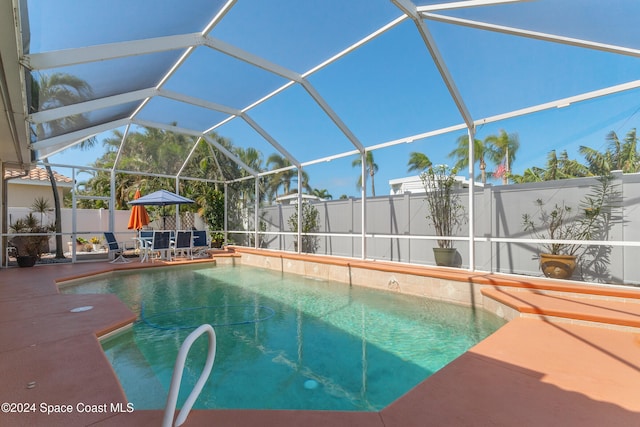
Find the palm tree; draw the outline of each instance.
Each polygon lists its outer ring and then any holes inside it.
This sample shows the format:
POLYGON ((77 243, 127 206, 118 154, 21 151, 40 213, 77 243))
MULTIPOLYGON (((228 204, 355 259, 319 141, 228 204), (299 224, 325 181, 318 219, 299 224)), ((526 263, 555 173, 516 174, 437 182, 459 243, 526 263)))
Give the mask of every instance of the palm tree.
POLYGON ((554 180, 558 179, 559 174, 559 170, 558 159, 556 154, 556 150, 551 150, 547 156, 547 165, 545 173, 545 180, 554 180))
MULTIPOLYGON (((249 147, 245 149, 241 147, 234 147, 233 151, 238 157, 244 163, 249 167, 258 172, 262 172, 262 164, 263 158, 261 152, 253 147, 249 147)), ((239 192, 240 190, 243 205, 246 205, 250 199, 250 195, 254 193, 253 181, 243 181, 240 185, 239 192)), ((265 188, 260 188, 260 194, 259 198, 261 202, 265 194, 265 188)), ((246 176, 249 173, 243 169, 240 172, 242 176, 246 176)), ((258 184, 262 187, 262 181, 258 184)))
POLYGON ((325 200, 329 200, 333 199, 332 195, 329 193, 327 189, 318 189, 316 188, 312 190, 312 194, 321 199, 325 200))
POLYGON ((551 150, 547 157, 547 164, 543 176, 543 180, 569 179, 572 178, 589 176, 590 174, 588 168, 577 161, 570 159, 566 150, 561 151, 560 156, 556 156, 556 150, 551 150))
MULTIPOLYGON (((640 154, 637 149, 638 139, 635 128, 632 128, 627 134, 621 147, 620 153, 617 159, 620 169, 625 173, 634 173, 640 171, 640 154)), ((614 130, 608 135, 607 139, 614 140, 614 138, 619 146, 618 138, 614 130)))
POLYGON ((411 152, 409 160, 407 164, 408 167, 407 172, 411 172, 416 171, 421 172, 425 170, 432 165, 431 160, 425 154, 418 152, 411 152))
POLYGON ((626 173, 636 172, 640 171, 640 154, 637 150, 637 145, 638 139, 635 127, 627 133, 623 143, 620 141, 616 133, 612 130, 607 136, 608 146, 604 153, 598 151, 590 147, 581 146, 578 151, 586 158, 590 172, 596 175, 605 175, 614 170, 621 170, 626 173))
MULTIPOLYGON (((469 166, 469 139, 468 135, 462 135, 457 140, 457 147, 448 154, 448 157, 456 159, 456 163, 454 167, 459 170, 460 170, 469 166)), ((484 142, 478 139, 474 139, 474 155, 475 161, 479 162, 479 168, 481 172, 481 182, 486 185, 486 165, 485 156, 487 153, 487 138, 484 142)))
MULTIPOLYGON (((375 197, 375 191, 374 176, 378 171, 378 165, 374 162, 373 153, 370 151, 366 151, 366 174, 369 174, 371 184, 372 196, 375 197)), ((362 167, 362 156, 357 156, 359 157, 352 162, 352 167, 362 167)), ((358 189, 362 189, 363 185, 362 180, 362 174, 360 174, 356 186, 358 189)))
MULTIPOLYGON (((248 175, 237 164, 226 156, 218 153, 216 148, 202 139, 194 149, 195 139, 188 137, 179 137, 163 130, 142 128, 142 130, 129 133, 126 142, 122 147, 117 168, 143 172, 149 170, 171 170, 182 164, 188 153, 194 148, 191 160, 185 166, 183 175, 207 180, 234 179, 248 175)), ((180 210, 205 213, 204 217, 212 229, 220 230, 219 222, 211 212, 218 212, 222 189, 218 184, 197 180, 181 180, 179 192, 196 201, 194 205, 184 205, 180 210)), ((100 170, 86 182, 82 195, 107 196, 112 194, 109 169, 113 168, 116 156, 121 144, 123 134, 115 130, 111 136, 103 140, 106 150, 104 154, 94 162, 93 166, 107 171, 100 170)), ((145 176, 140 174, 116 173, 114 186, 115 209, 128 209, 127 201, 131 199, 136 188, 147 193, 163 188, 172 188, 175 183, 172 179, 145 176)), ((262 156, 259 151, 252 149, 243 149, 235 147, 230 140, 218 136, 213 133, 209 136, 229 151, 236 154, 248 165, 257 171, 261 171, 262 156)), ((243 194, 243 201, 253 193, 253 181, 233 182, 228 188, 235 194, 243 194)), ((78 206, 89 208, 106 207, 104 201, 83 199, 78 206)), ((229 224, 231 228, 237 227, 241 220, 238 214, 240 210, 236 209, 229 213, 229 224)))
POLYGON ((511 178, 515 184, 534 182, 540 182, 544 181, 543 177, 546 171, 539 167, 533 166, 524 170, 523 175, 518 175, 512 174, 511 178))
MULTIPOLYGON (((278 190, 281 186, 283 189, 283 194, 288 194, 292 192, 291 187, 292 182, 297 180, 298 175, 296 170, 292 168, 271 175, 267 187, 271 200, 275 199, 278 194, 278 190)), ((274 165, 270 170, 282 169, 291 166, 291 162, 287 159, 275 153, 268 157, 266 164, 267 166, 274 165)), ((311 193, 312 189, 309 185, 309 176, 305 171, 301 171, 302 181, 301 186, 307 193, 311 193)))
MULTIPOLYGON (((196 141, 193 137, 181 135, 163 130, 145 127, 142 131, 131 132, 121 149, 118 163, 118 167, 123 169, 144 172, 150 170, 159 170, 176 173, 183 164, 188 152, 192 149, 196 141)), ((118 173, 115 178, 115 191, 113 195, 115 200, 115 209, 128 209, 127 201, 131 200, 136 187, 145 193, 164 188, 172 188, 175 182, 169 178, 151 177, 142 175, 118 173)), ((117 152, 122 142, 122 133, 115 130, 111 136, 104 139, 103 143, 107 150, 101 157, 94 162, 93 166, 103 169, 110 169, 114 167, 117 152)), ((110 172, 97 171, 95 175, 86 182, 83 194, 105 196, 111 194, 110 172)), ((207 166, 206 162, 194 160, 185 167, 195 176, 203 178, 213 178, 216 171, 207 169, 194 171, 202 166, 207 166)), ((87 200, 80 203, 85 207, 105 207, 104 202, 99 200, 95 201, 87 200)), ((201 144, 199 153, 208 150, 207 144, 201 144)), ((188 210, 192 207, 183 207, 188 210)))
MULTIPOLYGON (((282 186, 284 194, 288 194, 290 192, 291 182, 295 173, 294 169, 289 169, 284 171, 280 171, 270 176, 268 187, 272 200, 278 196, 278 189, 282 186)), ((289 160, 278 154, 274 153, 267 158, 266 165, 272 170, 285 168, 291 166, 291 162, 289 160)))
POLYGON ((262 154, 260 151, 252 147, 249 147, 245 149, 241 147, 236 147, 233 151, 245 164, 253 169, 258 172, 262 170, 262 160, 263 162, 262 154))
MULTIPOLYGON (((253 167, 257 171, 263 171, 262 163, 263 159, 262 153, 257 150, 247 149, 245 153, 238 151, 244 149, 234 146, 231 140, 214 134, 213 136, 216 142, 230 152, 234 153, 249 166, 253 167)), ((223 179, 235 179, 247 176, 247 172, 232 160, 215 148, 210 148, 211 156, 211 160, 216 164, 216 168, 219 168, 223 179)))
MULTIPOLYGON (((75 76, 65 73, 54 73, 49 75, 41 74, 31 81, 31 100, 30 111, 34 112, 73 104, 89 100, 93 95, 90 85, 85 81, 75 76)), ((87 118, 80 113, 37 125, 37 132, 42 139, 65 132, 87 124, 87 118)), ((55 176, 46 158, 44 164, 48 174, 53 194, 55 214, 56 249, 56 258, 64 258, 62 237, 61 214, 61 206, 55 176)), ((89 148, 95 144, 96 138, 90 138, 80 143, 79 148, 89 148)))
MULTIPOLYGON (((309 176, 303 169, 301 172, 302 182, 301 184, 302 190, 308 194, 311 194, 312 190, 312 188, 309 183, 309 176)), ((297 184, 297 181, 298 177, 297 172, 294 177, 294 180, 297 184)), ((297 191, 297 189, 295 189, 291 191, 297 191)))
POLYGON ((497 166, 504 162, 504 172, 502 175, 502 184, 507 185, 512 166, 516 158, 516 154, 519 147, 519 140, 518 135, 514 133, 510 134, 503 130, 500 130, 499 135, 491 135, 484 139, 486 157, 497 166))
POLYGON ((40 225, 42 225, 44 219, 44 215, 50 210, 49 200, 43 197, 38 197, 33 201, 31 208, 32 212, 39 213, 40 215, 40 225))
POLYGON ((566 150, 562 151, 558 157, 555 150, 551 150, 547 156, 547 162, 544 168, 533 166, 525 170, 522 175, 512 175, 511 178, 515 183, 536 182, 592 176, 593 175, 589 170, 589 168, 576 160, 570 159, 566 150))
MULTIPOLYGON (((92 98, 93 94, 91 87, 87 82, 75 76, 65 73, 54 73, 49 75, 45 74, 39 74, 37 79, 33 79, 31 83, 31 97, 30 108, 31 112, 35 112, 69 105, 85 101, 92 98)), ((38 124, 38 133, 41 139, 67 132, 71 129, 87 124, 87 118, 81 114, 77 114, 44 123, 38 124)))

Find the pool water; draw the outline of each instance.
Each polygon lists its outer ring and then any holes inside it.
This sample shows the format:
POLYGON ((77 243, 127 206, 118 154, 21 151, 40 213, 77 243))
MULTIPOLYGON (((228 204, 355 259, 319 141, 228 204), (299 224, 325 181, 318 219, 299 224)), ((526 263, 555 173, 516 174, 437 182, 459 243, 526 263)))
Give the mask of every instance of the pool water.
MULTIPOLYGON (((65 293, 116 293, 140 318, 132 329, 103 342, 104 351, 114 368, 129 400, 136 409, 159 409, 164 407, 178 350, 185 337, 202 322, 214 325, 217 337, 217 354, 211 376, 195 405, 196 408, 310 409, 323 410, 376 411, 383 408, 504 324, 503 320, 484 311, 425 299, 248 267, 219 266, 204 268, 172 268, 91 280, 86 283, 63 289, 65 293)), ((188 356, 178 403, 182 404, 200 375, 206 357, 207 339, 204 335, 195 342, 188 356)))

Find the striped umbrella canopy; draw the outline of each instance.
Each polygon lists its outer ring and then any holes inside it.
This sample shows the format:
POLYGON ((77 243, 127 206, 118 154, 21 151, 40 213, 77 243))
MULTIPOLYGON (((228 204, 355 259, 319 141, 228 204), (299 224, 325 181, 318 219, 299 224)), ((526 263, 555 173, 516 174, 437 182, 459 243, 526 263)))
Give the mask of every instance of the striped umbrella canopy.
MULTIPOLYGON (((149 224, 150 220, 148 213, 144 205, 138 204, 134 204, 132 208, 128 224, 128 229, 132 229, 139 230, 146 225, 149 224)), ((134 196, 134 200, 138 200, 141 196, 139 189, 137 189, 134 196)))

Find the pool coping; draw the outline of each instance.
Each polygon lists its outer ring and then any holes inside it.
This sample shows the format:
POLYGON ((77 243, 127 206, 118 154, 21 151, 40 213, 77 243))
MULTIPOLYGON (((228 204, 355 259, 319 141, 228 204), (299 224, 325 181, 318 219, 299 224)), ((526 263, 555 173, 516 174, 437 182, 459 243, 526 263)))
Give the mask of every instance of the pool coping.
MULTIPOLYGON (((535 307, 535 318, 515 317, 505 326, 378 413, 320 411, 200 410, 192 412, 185 425, 306 425, 358 426, 457 425, 485 424, 498 425, 541 425, 548 418, 552 425, 602 425, 604 415, 609 425, 627 425, 640 422, 640 403, 629 398, 640 393, 640 371, 637 354, 640 338, 637 328, 623 324, 619 330, 608 329, 599 317, 582 324, 572 323, 570 316, 559 320, 544 312, 545 304, 575 301, 577 294, 592 297, 581 311, 604 305, 608 298, 627 298, 628 302, 612 301, 618 304, 626 304, 625 316, 640 316, 635 303, 638 293, 634 290, 599 287, 585 291, 579 284, 390 263, 232 248, 236 253, 218 258, 220 264, 238 262, 244 256, 266 254, 277 259, 309 262, 310 269, 318 263, 368 269, 376 272, 444 278, 484 286, 483 302, 505 295, 500 305, 519 313, 522 307, 535 307), (541 301, 528 302, 535 297, 541 301)), ((117 266, 106 263, 84 263, 66 266, 45 266, 28 269, 5 269, 0 276, 0 370, 3 376, 2 401, 45 402, 79 402, 89 399, 96 403, 126 403, 126 397, 96 338, 130 319, 133 314, 119 301, 94 295, 60 295, 54 282, 85 277, 92 274, 145 267, 140 265, 117 266), (95 309, 82 314, 86 320, 82 322, 67 314, 68 307, 92 304, 95 309), (93 379, 90 383, 80 381, 81 372, 93 379), (33 389, 26 388, 33 380, 37 384, 33 389)), ((132 412, 80 413, 49 415, 40 413, 0 414, 1 420, 21 425, 144 425, 161 422, 162 411, 136 411, 132 412)), ((169 265, 157 263, 153 267, 169 265)))

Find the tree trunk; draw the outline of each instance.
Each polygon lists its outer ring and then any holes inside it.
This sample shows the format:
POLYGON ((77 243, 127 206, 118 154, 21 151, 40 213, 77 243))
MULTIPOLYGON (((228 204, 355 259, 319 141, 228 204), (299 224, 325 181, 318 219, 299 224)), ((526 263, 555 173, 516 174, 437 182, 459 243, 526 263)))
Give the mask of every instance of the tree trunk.
POLYGON ((375 197, 375 191, 374 178, 374 174, 372 169, 370 173, 371 181, 372 197, 375 197))
POLYGON ((55 259, 61 259, 65 258, 63 248, 61 221, 61 210, 59 196, 57 189, 57 186, 53 172, 49 164, 47 159, 45 159, 44 164, 50 179, 51 187, 53 192, 55 215, 56 248, 56 252, 55 259))

